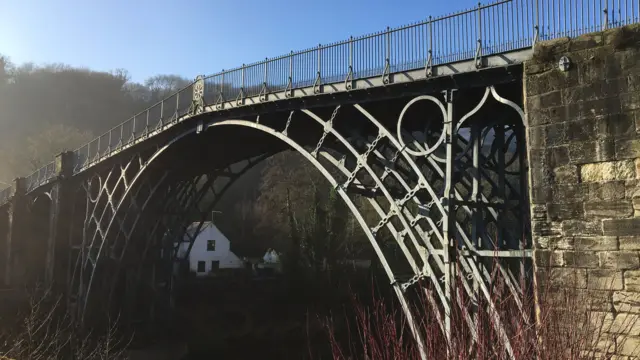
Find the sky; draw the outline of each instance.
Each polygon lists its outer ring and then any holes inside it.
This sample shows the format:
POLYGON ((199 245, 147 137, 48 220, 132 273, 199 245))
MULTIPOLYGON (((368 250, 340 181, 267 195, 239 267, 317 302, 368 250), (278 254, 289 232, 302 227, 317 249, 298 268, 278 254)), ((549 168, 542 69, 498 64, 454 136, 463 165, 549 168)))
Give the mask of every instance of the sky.
POLYGON ((60 63, 102 71, 108 71, 120 68, 128 70, 133 81, 142 82, 145 78, 158 74, 178 74, 188 78, 216 73, 222 70, 307 48, 381 30, 389 26, 398 26, 476 6, 478 1, 461 0, 179 0, 0 0, 0 54, 7 56, 15 63, 33 62, 37 64, 60 63))

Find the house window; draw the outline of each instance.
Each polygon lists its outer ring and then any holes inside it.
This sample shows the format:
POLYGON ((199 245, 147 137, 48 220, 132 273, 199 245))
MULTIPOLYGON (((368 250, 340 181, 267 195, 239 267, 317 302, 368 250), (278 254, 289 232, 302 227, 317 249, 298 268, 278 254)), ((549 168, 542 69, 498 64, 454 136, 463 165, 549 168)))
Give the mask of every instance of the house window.
POLYGON ((197 272, 201 273, 205 272, 205 261, 198 261, 197 266, 197 272))
POLYGON ((219 261, 211 261, 211 271, 215 271, 219 269, 219 261))
POLYGON ((208 240, 207 243, 207 251, 215 251, 216 240, 208 240))

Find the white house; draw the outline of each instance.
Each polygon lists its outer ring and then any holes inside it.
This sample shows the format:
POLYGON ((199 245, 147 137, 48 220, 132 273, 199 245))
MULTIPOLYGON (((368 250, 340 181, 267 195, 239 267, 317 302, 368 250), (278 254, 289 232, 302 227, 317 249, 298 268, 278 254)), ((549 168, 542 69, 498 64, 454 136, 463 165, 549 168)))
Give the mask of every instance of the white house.
MULTIPOLYGON (((244 268, 244 262, 230 250, 230 241, 212 222, 208 221, 203 223, 200 233, 197 235, 188 258, 189 266, 190 271, 195 272, 197 276, 206 276, 212 273, 219 269, 237 269, 244 268)), ((180 246, 178 250, 178 257, 183 258, 188 250, 189 244, 189 239, 185 236, 185 241, 180 246)), ((192 234, 197 230, 198 223, 194 223, 188 228, 187 232, 192 234)))
POLYGON ((268 249, 264 255, 262 259, 262 263, 257 264, 255 268, 259 271, 265 271, 269 272, 282 273, 282 265, 280 259, 280 255, 273 249, 268 249))

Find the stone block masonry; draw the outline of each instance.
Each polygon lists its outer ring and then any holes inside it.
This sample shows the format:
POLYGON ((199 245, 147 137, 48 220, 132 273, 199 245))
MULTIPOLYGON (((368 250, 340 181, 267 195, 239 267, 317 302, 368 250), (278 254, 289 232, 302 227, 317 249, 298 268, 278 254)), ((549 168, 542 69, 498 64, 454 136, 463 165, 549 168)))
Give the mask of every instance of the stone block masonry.
POLYGON ((607 349, 602 352, 616 353, 621 358, 632 355, 640 355, 640 298, 640 26, 634 25, 569 39, 565 38, 538 44, 532 59, 525 64, 524 75, 525 106, 528 125, 528 148, 530 163, 530 189, 534 254, 537 277, 547 273, 555 286, 570 286, 592 295, 597 304, 596 311, 612 325, 605 329, 607 349), (572 64, 567 71, 561 71, 558 65, 561 56, 567 56, 572 64))

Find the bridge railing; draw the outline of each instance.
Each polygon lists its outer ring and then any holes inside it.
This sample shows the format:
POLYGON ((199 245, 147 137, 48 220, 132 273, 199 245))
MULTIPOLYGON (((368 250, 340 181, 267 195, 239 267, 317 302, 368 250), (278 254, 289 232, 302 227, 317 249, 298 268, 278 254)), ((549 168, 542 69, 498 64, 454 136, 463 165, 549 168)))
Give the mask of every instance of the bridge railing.
MULTIPOLYGON (((640 5, 637 0, 504 0, 440 17, 431 17, 419 22, 330 44, 322 45, 221 72, 205 78, 204 100, 208 105, 226 101, 324 84, 388 75, 395 72, 424 69, 427 77, 432 66, 466 60, 532 47, 537 41, 581 34, 640 22, 640 5)), ((128 145, 152 135, 187 113, 192 100, 192 84, 141 112, 75 151, 77 159, 75 172, 79 172, 128 145)), ((51 180, 50 164, 29 176, 30 190, 51 180)), ((11 191, 1 191, 0 204, 4 196, 11 191)))
POLYGON ((0 204, 3 204, 9 201, 11 197, 12 193, 12 187, 10 186, 0 190, 0 204))
POLYGON ((206 77, 205 82, 205 102, 210 103, 225 101, 323 84, 362 79, 397 72, 425 68, 425 73, 433 66, 531 46, 534 38, 533 18, 526 14, 527 9, 517 7, 522 1, 505 0, 444 16, 433 18, 397 28, 389 28, 379 32, 307 49, 243 66, 206 77))
POLYGON ((192 101, 193 82, 177 92, 135 115, 124 122, 114 127, 88 143, 74 151, 76 159, 74 171, 76 173, 87 167, 100 161, 114 152, 118 151, 161 130, 166 126, 175 122, 187 113, 192 101))
POLYGON ((26 179, 26 191, 29 192, 37 188, 38 187, 47 183, 55 178, 55 163, 52 161, 39 169, 30 175, 26 179))

